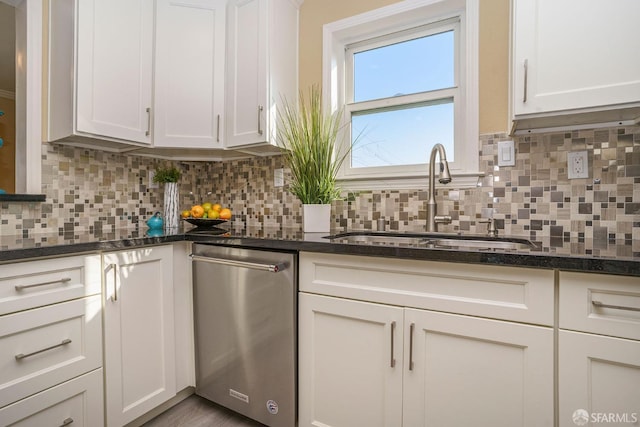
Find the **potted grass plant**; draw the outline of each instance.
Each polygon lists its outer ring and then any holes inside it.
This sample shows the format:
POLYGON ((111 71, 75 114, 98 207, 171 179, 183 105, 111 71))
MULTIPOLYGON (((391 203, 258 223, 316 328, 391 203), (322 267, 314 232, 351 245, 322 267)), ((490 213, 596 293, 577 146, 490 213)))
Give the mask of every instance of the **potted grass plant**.
POLYGON ((179 224, 179 199, 178 184, 181 174, 179 170, 175 167, 160 167, 156 169, 153 181, 157 183, 164 183, 164 228, 178 228, 179 224))
POLYGON ((330 226, 331 202, 340 196, 340 190, 337 185, 337 174, 348 153, 348 149, 340 150, 337 140, 341 132, 342 110, 330 113, 324 111, 321 91, 317 86, 313 86, 306 97, 301 91, 298 102, 294 105, 288 100, 284 99, 279 115, 278 128, 278 139, 280 147, 283 148, 283 158, 285 166, 289 168, 291 173, 289 189, 303 204, 303 232, 329 232, 330 226))

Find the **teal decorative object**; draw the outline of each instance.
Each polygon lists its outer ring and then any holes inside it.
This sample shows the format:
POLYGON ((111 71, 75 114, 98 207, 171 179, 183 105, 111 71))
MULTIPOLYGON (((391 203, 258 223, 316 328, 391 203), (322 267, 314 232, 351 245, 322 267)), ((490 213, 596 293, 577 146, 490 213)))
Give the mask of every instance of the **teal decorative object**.
POLYGON ((162 228, 158 229, 153 229, 151 228, 147 230, 145 234, 146 237, 161 237, 164 235, 164 231, 162 228))
POLYGON ((146 221, 147 226, 151 229, 155 230, 163 228, 164 222, 160 212, 156 212, 155 214, 146 221))

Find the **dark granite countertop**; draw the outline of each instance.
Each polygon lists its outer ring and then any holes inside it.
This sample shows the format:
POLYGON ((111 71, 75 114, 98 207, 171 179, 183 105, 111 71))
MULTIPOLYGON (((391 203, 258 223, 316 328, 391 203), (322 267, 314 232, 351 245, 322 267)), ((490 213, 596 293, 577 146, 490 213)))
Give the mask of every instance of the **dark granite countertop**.
MULTIPOLYGON (((31 234, 27 237, 17 236, 0 236, 0 262, 21 261, 33 258, 59 256, 80 253, 117 250, 186 240, 196 242, 230 246, 290 251, 303 251, 403 258, 411 259, 465 263, 505 265, 625 275, 640 276, 640 242, 630 241, 596 241, 587 239, 580 241, 567 241, 560 238, 542 238, 534 249, 502 250, 498 249, 490 250, 469 248, 457 250, 419 247, 403 245, 336 243, 324 238, 322 234, 304 234, 297 229, 227 228, 216 228, 217 235, 209 232, 202 233, 195 229, 152 232, 146 227, 132 229, 115 230, 111 232, 67 234, 62 235, 46 234, 31 234)), ((336 229, 335 233, 344 232, 336 229)))

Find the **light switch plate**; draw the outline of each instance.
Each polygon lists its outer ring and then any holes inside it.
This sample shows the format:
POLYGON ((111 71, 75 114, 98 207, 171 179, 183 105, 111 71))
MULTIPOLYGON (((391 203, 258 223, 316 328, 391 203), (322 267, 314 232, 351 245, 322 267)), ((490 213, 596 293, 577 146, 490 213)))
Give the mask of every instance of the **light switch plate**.
POLYGON ((274 170, 274 187, 283 187, 284 185, 284 170, 281 168, 274 170))
POLYGON ((515 156, 514 141, 499 141, 498 144, 498 166, 515 166, 515 156))
POLYGON ((148 172, 148 188, 153 189, 159 188, 159 184, 153 181, 156 172, 155 170, 151 170, 149 171, 148 172))
POLYGON ((571 152, 567 153, 568 179, 586 178, 590 177, 589 176, 588 159, 588 155, 587 151, 579 151, 577 152, 571 152))

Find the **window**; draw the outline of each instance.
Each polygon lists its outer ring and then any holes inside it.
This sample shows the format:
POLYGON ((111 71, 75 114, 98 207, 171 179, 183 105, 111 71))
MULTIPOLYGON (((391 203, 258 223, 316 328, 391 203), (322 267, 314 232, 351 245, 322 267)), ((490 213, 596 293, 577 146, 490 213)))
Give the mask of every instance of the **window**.
POLYGON ((403 2, 327 25, 324 31, 324 88, 333 109, 343 107, 350 134, 342 141, 353 146, 341 172, 344 187, 355 189, 390 188, 425 188, 430 150, 438 142, 445 146, 455 186, 462 187, 475 184, 478 173, 478 141, 477 104, 475 47, 477 38, 469 39, 470 31, 478 26, 469 24, 469 15, 476 16, 477 0, 424 0, 403 2))

